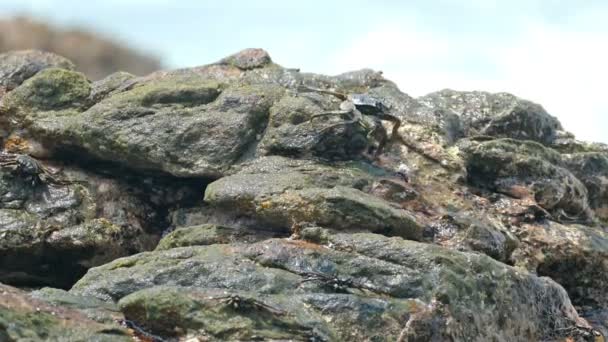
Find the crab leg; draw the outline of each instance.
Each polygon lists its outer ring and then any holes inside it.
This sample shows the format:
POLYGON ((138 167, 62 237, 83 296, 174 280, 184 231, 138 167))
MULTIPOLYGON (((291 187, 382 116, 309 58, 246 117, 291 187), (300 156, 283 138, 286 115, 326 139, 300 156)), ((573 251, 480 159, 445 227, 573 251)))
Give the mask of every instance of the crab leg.
POLYGON ((337 115, 336 116, 348 115, 352 114, 352 111, 341 110, 338 110, 334 111, 330 111, 316 114, 310 117, 309 121, 311 121, 314 119, 320 117, 337 115))

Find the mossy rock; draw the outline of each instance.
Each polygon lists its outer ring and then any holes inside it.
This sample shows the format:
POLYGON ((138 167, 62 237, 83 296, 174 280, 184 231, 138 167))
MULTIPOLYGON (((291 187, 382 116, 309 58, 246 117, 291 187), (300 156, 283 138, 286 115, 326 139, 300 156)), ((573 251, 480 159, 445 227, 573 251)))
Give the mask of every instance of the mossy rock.
POLYGON ((5 341, 73 341, 77 342, 96 341, 122 341, 127 342, 133 339, 127 330, 121 327, 117 323, 109 324, 99 323, 90 319, 83 313, 77 310, 62 306, 51 305, 42 300, 33 298, 23 291, 4 285, 0 285, 0 340, 5 341))
POLYGON ((267 226, 286 231, 294 224, 302 222, 314 222, 322 226, 338 230, 357 230, 379 232, 415 239, 421 239, 422 228, 411 214, 404 210, 393 207, 390 203, 359 190, 370 188, 374 175, 353 165, 349 168, 330 167, 310 162, 286 162, 284 158, 275 157, 263 159, 231 176, 225 177, 208 185, 205 192, 205 201, 221 210, 229 210, 236 214, 250 217, 262 226, 267 226))
POLYGON ((9 91, 17 87, 26 80, 42 70, 49 68, 60 68, 68 70, 75 70, 75 65, 67 59, 53 53, 34 50, 23 50, 19 51, 13 51, 0 54, 0 86, 9 91))
POLYGON ((414 337, 466 340, 497 338, 508 340, 538 340, 576 336, 585 329, 573 327, 578 318, 563 288, 547 278, 539 278, 524 271, 512 268, 483 255, 451 251, 441 247, 373 234, 339 234, 330 236, 325 246, 309 242, 272 239, 246 246, 239 244, 187 247, 144 253, 116 260, 106 265, 92 269, 72 288, 71 293, 117 301, 128 319, 162 336, 209 336, 222 339, 241 338, 247 339, 258 333, 269 338, 290 336, 294 338, 304 331, 315 331, 331 340, 355 339, 394 340, 401 334, 414 337), (403 331, 403 321, 410 321, 409 328, 403 331))
POLYGON ((211 224, 205 224, 201 225, 188 227, 181 227, 172 231, 161 239, 155 250, 164 250, 178 247, 210 245, 215 244, 225 244, 238 242, 245 243, 251 243, 277 236, 276 233, 229 227, 211 224))
POLYGON ((34 116, 29 118, 32 122, 37 116, 37 112, 55 111, 64 110, 70 108, 81 108, 86 107, 91 90, 91 86, 84 74, 69 70, 58 68, 49 68, 41 71, 10 93, 4 99, 4 104, 10 110, 14 108, 34 116))
POLYGON ((541 206, 555 215, 554 219, 586 222, 590 222, 593 218, 593 214, 589 208, 587 188, 569 171, 562 166, 561 157, 557 152, 532 142, 521 142, 510 139, 499 139, 481 143, 470 149, 467 155, 467 167, 470 181, 475 184, 488 187, 492 190, 509 194, 514 192, 514 187, 523 187, 528 189, 530 193, 541 206))
POLYGON ((115 324, 119 321, 125 319, 123 315, 116 304, 109 302, 102 301, 96 298, 80 296, 72 294, 64 290, 46 287, 41 289, 34 291, 29 294, 31 298, 43 301, 57 307, 72 309, 84 313, 86 317, 97 322, 105 324, 115 324))
POLYGON ((131 90, 108 97, 85 112, 66 132, 68 144, 82 148, 94 157, 119 163, 133 169, 162 172, 184 177, 216 177, 223 174, 247 152, 265 126, 269 108, 282 91, 278 88, 241 86, 224 89, 222 85, 199 77, 194 79, 190 78, 165 79, 135 87, 131 90))

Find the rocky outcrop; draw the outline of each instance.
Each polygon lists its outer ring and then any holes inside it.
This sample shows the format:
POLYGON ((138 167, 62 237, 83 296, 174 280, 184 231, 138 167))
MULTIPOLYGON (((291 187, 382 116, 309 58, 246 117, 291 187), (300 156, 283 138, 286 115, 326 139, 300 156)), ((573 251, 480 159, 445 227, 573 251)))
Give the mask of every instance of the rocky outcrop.
POLYGON ((577 319, 564 290, 550 280, 520 273, 484 256, 454 252, 430 245, 369 234, 338 234, 330 237, 326 245, 273 239, 249 245, 224 245, 178 248, 158 253, 146 253, 119 260, 91 271, 75 285, 71 292, 117 301, 127 318, 145 324, 153 333, 164 335, 186 334, 190 331, 200 331, 212 338, 223 340, 247 340, 257 336, 263 339, 286 339, 365 340, 369 339, 392 340, 424 340, 428 339, 487 340, 500 334, 501 338, 539 340, 561 337, 555 333, 562 327, 570 327, 577 319), (170 321, 162 312, 173 313, 170 321))
MULTIPOLYGON (((211 64, 194 68, 156 72, 142 78, 119 72, 93 83, 70 66, 20 60, 28 71, 0 100, 3 151, 0 155, 0 281, 18 286, 55 286, 26 294, 13 289, 10 296, 21 301, 35 300, 78 313, 86 319, 145 340, 450 341, 599 341, 606 334, 608 242, 606 223, 607 151, 601 144, 579 142, 539 105, 504 93, 442 91, 413 99, 379 73, 368 69, 331 76, 311 74, 277 65, 263 49, 248 49, 211 64), (386 106, 385 113, 402 119, 398 128, 374 115, 374 108, 359 112, 344 110, 346 94, 370 94, 386 106), (383 134, 392 138, 376 159, 383 134)), ((65 323, 50 320, 50 330, 65 323)))
POLYGON ((422 104, 413 116, 429 117, 432 121, 433 114, 437 117, 450 136, 456 137, 460 135, 467 136, 478 135, 509 138, 534 141, 545 144, 551 144, 556 138, 557 132, 561 129, 561 125, 557 119, 549 114, 539 105, 526 100, 520 99, 508 93, 499 93, 493 94, 485 92, 459 92, 451 90, 444 90, 419 98, 418 102, 422 104))

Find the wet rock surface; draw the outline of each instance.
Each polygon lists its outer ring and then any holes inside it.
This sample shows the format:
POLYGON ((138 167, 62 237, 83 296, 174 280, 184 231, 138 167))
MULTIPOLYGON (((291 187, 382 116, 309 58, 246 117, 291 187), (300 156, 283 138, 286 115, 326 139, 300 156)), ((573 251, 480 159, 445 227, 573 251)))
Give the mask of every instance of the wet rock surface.
POLYGON ((366 69, 333 76, 304 73, 277 65, 263 49, 247 49, 211 64, 194 68, 156 72, 142 78, 120 72, 93 83, 58 56, 42 57, 36 53, 0 58, 0 82, 15 84, 0 99, 0 131, 4 150, 0 154, 0 282, 35 290, 30 293, 1 285, 0 339, 202 341, 229 340, 366 341, 601 341, 607 330, 608 270, 608 150, 603 145, 577 141, 541 106, 505 93, 442 91, 418 98, 410 97, 376 71, 366 69), (367 94, 385 105, 383 113, 348 102, 351 94, 367 94), (400 125, 382 119, 384 114, 400 118, 400 125), (47 307, 62 313, 46 317, 47 307))
POLYGON ((89 318, 82 312, 69 306, 53 304, 36 298, 23 291, 4 285, 0 285, 0 339, 4 341, 59 341, 63 340, 76 341, 133 341, 132 337, 126 329, 120 327, 114 322, 107 324, 97 322, 89 318))
MULTIPOLYGON (((26 174, 19 168, 14 170, 7 164, 0 171, 0 256, 0 281, 28 285, 45 284, 66 287, 91 266, 99 265, 118 257, 153 248, 158 239, 155 235, 153 224, 158 218, 155 208, 138 197, 136 191, 129 189, 129 185, 118 181, 86 173, 82 170, 65 168, 52 170, 47 164, 40 164, 41 172, 57 172, 44 181, 26 174)), ((18 158, 24 155, 3 155, 4 158, 14 157, 18 158)))
POLYGON ((502 319, 509 323, 502 326, 504 337, 524 336, 531 340, 547 338, 557 326, 569 326, 577 319, 563 289, 548 279, 522 274, 484 256, 451 252, 435 246, 369 234, 338 235, 329 238, 332 247, 303 242, 272 239, 247 246, 237 245, 178 248, 158 253, 147 253, 119 260, 102 267, 96 268, 75 285, 71 292, 117 301, 128 318, 147 324, 159 334, 171 334, 176 331, 197 330, 219 339, 284 338, 305 339, 307 333, 316 333, 328 339, 342 340, 350 337, 356 340, 374 339, 395 340, 402 334, 413 337, 420 335, 459 339, 492 338, 482 330, 502 319), (415 322, 426 328, 425 320, 442 319, 447 324, 430 331, 417 329, 415 322), (162 311, 178 312, 177 321, 166 321, 162 315, 149 321, 150 314, 162 311), (231 316, 241 328, 234 332, 230 325, 222 327, 221 321, 231 316), (337 318, 334 322, 326 322, 321 318, 329 312, 337 318), (516 317, 512 314, 526 307, 527 317, 516 317), (480 326, 459 323, 468 319, 480 326), (363 318, 369 316, 387 318, 378 320, 363 318), (241 301, 233 307, 231 300, 241 301), (425 318, 424 310, 430 311, 425 318))

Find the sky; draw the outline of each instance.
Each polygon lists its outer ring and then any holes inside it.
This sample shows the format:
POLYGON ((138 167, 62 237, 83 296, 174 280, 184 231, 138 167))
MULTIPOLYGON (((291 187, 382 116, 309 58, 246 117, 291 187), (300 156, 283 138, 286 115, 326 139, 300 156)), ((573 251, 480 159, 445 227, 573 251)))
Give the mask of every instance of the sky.
POLYGON ((602 0, 369 0, 324 1, 249 0, 110 0, 100 1, 64 0, 0 0, 0 16, 27 14, 64 26, 85 28, 159 56, 168 68, 194 66, 210 63, 244 48, 259 47, 267 50, 275 62, 287 67, 297 67, 306 72, 333 74, 364 68, 382 69, 385 77, 397 83, 401 90, 413 96, 419 96, 446 88, 465 90, 505 91, 541 104, 549 113, 558 117, 565 128, 584 140, 608 142, 608 86, 608 1, 602 0))

